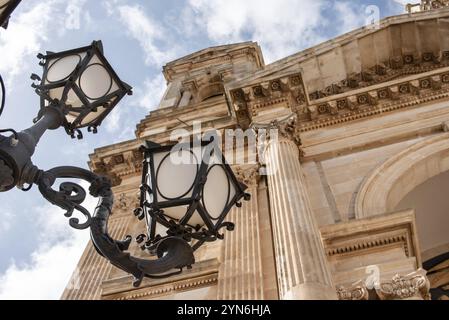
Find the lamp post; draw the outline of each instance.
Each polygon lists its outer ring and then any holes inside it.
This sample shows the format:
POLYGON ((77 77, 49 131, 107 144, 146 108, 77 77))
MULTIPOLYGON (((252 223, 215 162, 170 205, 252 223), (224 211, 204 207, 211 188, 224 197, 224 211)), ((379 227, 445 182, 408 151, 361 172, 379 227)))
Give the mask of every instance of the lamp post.
POLYGON ((0 0, 0 27, 7 28, 9 19, 11 14, 19 4, 22 0, 0 0))
MULTIPOLYGON (((89 46, 58 53, 49 52, 37 55, 44 70, 42 76, 32 75, 33 87, 40 98, 40 109, 32 127, 18 133, 12 129, 0 130, 0 189, 2 193, 16 186, 27 192, 35 183, 46 200, 65 210, 71 227, 78 229, 90 228, 92 242, 98 253, 107 259, 115 266, 133 275, 135 279, 133 285, 139 286, 144 277, 165 277, 181 272, 184 267, 191 267, 195 261, 193 252, 206 242, 222 239, 221 228, 233 229, 235 225, 224 220, 233 206, 240 206, 241 199, 249 200, 250 195, 245 193, 246 186, 238 182, 221 152, 215 139, 190 143, 162 146, 148 142, 140 149, 144 155, 140 205, 134 212, 139 219, 146 219, 148 232, 135 238, 142 248, 152 259, 144 259, 131 256, 127 251, 132 240, 131 235, 122 240, 115 240, 108 233, 108 221, 113 205, 113 196, 110 180, 84 169, 66 166, 44 171, 34 165, 31 158, 38 143, 45 132, 63 127, 70 136, 82 139, 81 129, 86 127, 89 132, 96 133, 101 123, 126 94, 132 94, 131 87, 121 81, 104 56, 101 41, 95 41, 89 46), (57 190, 52 189, 57 179, 81 179, 90 183, 89 194, 100 199, 93 215, 81 205, 86 197, 86 192, 78 183, 62 182, 57 190), (71 216, 78 211, 86 218, 82 222, 71 216), (12 132, 10 136, 1 135, 6 132, 12 132)), ((4 103, 4 86, 1 80, 1 102, 4 103)))

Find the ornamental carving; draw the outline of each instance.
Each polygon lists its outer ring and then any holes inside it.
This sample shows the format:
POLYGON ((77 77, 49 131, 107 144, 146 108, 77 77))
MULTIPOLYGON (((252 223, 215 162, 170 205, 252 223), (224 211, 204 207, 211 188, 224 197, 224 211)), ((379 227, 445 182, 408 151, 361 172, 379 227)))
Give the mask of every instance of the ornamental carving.
POLYGON ((449 51, 437 51, 439 52, 409 53, 399 56, 392 57, 387 61, 377 64, 371 68, 361 71, 363 72, 350 74, 347 78, 339 82, 332 84, 321 90, 318 90, 309 94, 309 98, 311 101, 320 99, 347 92, 355 89, 367 87, 392 80, 398 79, 404 76, 421 73, 444 67, 449 66, 449 51))
POLYGON ((333 100, 326 99, 322 102, 317 101, 311 105, 302 107, 298 112, 300 125, 299 131, 302 132, 319 129, 328 126, 358 119, 417 105, 439 99, 447 98, 449 95, 449 68, 445 68, 440 71, 433 71, 429 73, 411 76, 399 83, 395 82, 387 83, 382 86, 378 86, 374 89, 367 88, 366 92, 359 92, 355 94, 340 95, 333 100))
POLYGON ((369 300, 369 292, 363 281, 360 281, 350 287, 344 288, 346 287, 341 286, 337 288, 337 295, 339 300, 369 300))
POLYGON ((399 275, 395 275, 391 281, 381 282, 379 288, 376 288, 376 292, 381 300, 415 299, 419 299, 430 300, 430 283, 426 276, 426 272, 424 269, 420 269, 415 272, 404 276, 399 275))
POLYGON ((120 151, 115 154, 102 157, 96 157, 96 155, 91 156, 90 166, 93 172, 97 174, 105 176, 111 179, 113 187, 121 184, 123 177, 140 172, 142 167, 143 154, 137 149, 133 149, 135 150, 120 151))
POLYGON ((260 129, 264 130, 265 136, 265 141, 268 141, 272 139, 277 139, 279 140, 284 139, 293 141, 299 148, 302 145, 300 135, 298 130, 297 121, 297 114, 293 114, 283 119, 279 120, 275 120, 267 124, 261 124, 255 123, 251 125, 253 129, 260 133, 260 129))
POLYGON ((260 176, 259 173, 260 166, 258 165, 251 165, 247 166, 233 166, 232 168, 237 179, 239 181, 243 183, 249 187, 249 188, 253 187, 257 187, 260 176))
POLYGON ((263 115, 268 109, 272 110, 274 109, 283 110, 287 113, 296 110, 298 106, 306 104, 306 97, 301 74, 297 73, 280 78, 264 80, 258 83, 241 88, 235 89, 231 91, 231 96, 239 124, 245 129, 261 115, 263 115))
POLYGON ((129 194, 121 193, 120 195, 116 196, 112 210, 112 213, 130 213, 136 208, 139 206, 139 194, 137 193, 133 194, 129 194))

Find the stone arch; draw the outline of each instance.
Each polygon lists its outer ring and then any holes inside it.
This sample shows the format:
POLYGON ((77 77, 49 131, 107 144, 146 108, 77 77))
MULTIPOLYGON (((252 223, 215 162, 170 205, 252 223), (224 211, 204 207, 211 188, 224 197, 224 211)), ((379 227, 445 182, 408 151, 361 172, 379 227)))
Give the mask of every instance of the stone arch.
POLYGON ((357 219, 359 219, 381 214, 392 212, 401 199, 416 187, 427 180, 441 173, 449 170, 449 133, 444 133, 437 136, 431 137, 417 143, 387 160, 366 178, 358 192, 355 204, 355 214, 357 219))

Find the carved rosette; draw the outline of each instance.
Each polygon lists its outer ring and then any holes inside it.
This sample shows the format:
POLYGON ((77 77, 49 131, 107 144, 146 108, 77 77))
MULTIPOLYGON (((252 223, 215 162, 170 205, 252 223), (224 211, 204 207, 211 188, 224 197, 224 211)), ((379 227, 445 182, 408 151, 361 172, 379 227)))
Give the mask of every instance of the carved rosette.
POLYGON ((362 281, 359 281, 359 282, 350 287, 344 288, 346 287, 341 286, 337 288, 337 295, 339 300, 368 300, 369 298, 369 292, 365 285, 362 281))
POLYGON ((430 300, 430 282, 426 276, 426 272, 424 269, 420 269, 413 273, 403 276, 399 275, 395 275, 391 281, 386 282, 382 282, 378 288, 376 288, 376 292, 381 300, 390 300, 413 299, 413 298, 426 300, 430 300))

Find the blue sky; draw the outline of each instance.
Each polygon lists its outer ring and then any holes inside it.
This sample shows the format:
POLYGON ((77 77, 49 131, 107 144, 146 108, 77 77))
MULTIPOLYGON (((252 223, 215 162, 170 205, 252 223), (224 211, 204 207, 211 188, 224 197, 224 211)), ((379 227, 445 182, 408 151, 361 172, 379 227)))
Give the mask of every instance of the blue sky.
MULTIPOLYGON (((353 29, 366 23, 371 5, 377 6, 381 17, 404 13, 403 0, 356 1, 296 0, 267 1, 263 0, 147 0, 101 0, 97 1, 75 0, 24 0, 15 12, 8 30, 0 30, 0 71, 7 85, 6 108, 0 120, 0 127, 27 128, 38 111, 39 100, 31 88, 30 74, 42 72, 35 57, 38 52, 65 50, 90 44, 94 40, 102 40, 107 57, 121 78, 134 87, 134 96, 125 98, 101 126, 97 135, 86 134, 83 141, 71 140, 62 129, 48 132, 40 142, 33 160, 42 170, 62 165, 87 166, 88 155, 95 148, 134 138, 135 125, 156 107, 165 89, 165 83, 161 73, 162 66, 169 61, 209 46, 251 40, 260 42, 266 63, 271 62, 353 29)), ((16 190, 0 194, 0 299, 58 299, 71 275, 89 237, 88 231, 72 231, 60 210, 49 205, 35 188, 27 193, 16 190)), ((87 206, 93 207, 93 199, 87 199, 87 206)))

